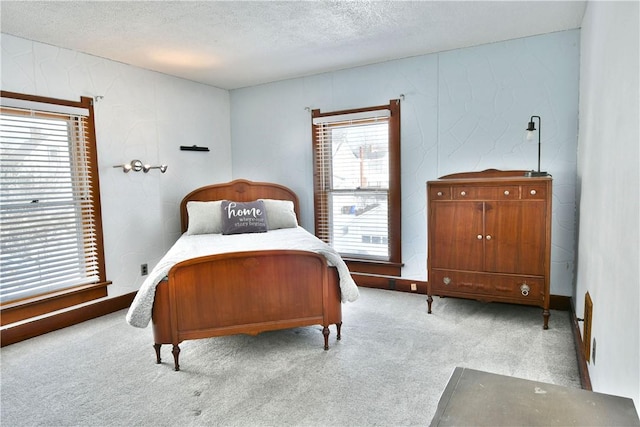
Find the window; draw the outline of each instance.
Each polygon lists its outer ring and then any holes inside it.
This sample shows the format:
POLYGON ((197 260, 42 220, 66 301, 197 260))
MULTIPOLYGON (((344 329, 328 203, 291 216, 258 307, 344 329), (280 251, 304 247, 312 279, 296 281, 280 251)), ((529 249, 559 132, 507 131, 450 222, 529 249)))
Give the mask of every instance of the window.
POLYGON ((316 235, 329 244, 347 259, 400 263, 400 105, 398 100, 391 100, 389 104, 363 109, 322 113, 318 110, 312 111, 313 125, 315 223, 316 235))
MULTIPOLYGON (((84 97, 80 103, 2 92, 2 106, 0 110, 0 269, 0 300, 3 310, 3 323, 8 302, 29 302, 34 296, 55 295, 59 300, 61 290, 93 288, 106 285, 102 241, 102 233, 92 100, 84 97)), ((106 290, 99 295, 106 295, 106 290)))

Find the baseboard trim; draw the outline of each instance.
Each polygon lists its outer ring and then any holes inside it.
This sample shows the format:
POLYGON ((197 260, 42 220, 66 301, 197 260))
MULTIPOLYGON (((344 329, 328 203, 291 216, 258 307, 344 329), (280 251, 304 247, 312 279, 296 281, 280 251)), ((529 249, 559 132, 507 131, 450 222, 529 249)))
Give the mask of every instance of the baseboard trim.
POLYGON ((40 317, 30 321, 29 320, 11 325, 4 326, 0 331, 0 346, 2 347, 73 325, 89 320, 124 309, 130 306, 135 296, 136 292, 126 294, 111 298, 107 298, 88 304, 62 311, 54 313, 48 316, 40 317))
POLYGON ((571 318, 573 326, 572 330, 574 341, 578 365, 578 369, 582 388, 586 390, 592 391, 592 387, 585 353, 584 352, 584 347, 576 314, 574 305, 570 303, 571 311, 571 318))

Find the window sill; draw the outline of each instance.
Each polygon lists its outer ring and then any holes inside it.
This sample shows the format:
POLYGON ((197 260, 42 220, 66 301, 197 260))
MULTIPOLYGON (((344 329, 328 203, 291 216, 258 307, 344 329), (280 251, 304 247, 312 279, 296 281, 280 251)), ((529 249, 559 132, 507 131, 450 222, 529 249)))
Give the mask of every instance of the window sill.
POLYGON ((107 296, 107 286, 112 282, 104 282, 76 287, 56 292, 25 299, 18 301, 5 303, 0 306, 0 325, 3 326, 48 313, 76 305, 107 296))
POLYGON ((384 261, 371 260, 348 258, 343 258, 350 271, 354 273, 362 273, 400 277, 401 275, 401 270, 403 263, 384 261))

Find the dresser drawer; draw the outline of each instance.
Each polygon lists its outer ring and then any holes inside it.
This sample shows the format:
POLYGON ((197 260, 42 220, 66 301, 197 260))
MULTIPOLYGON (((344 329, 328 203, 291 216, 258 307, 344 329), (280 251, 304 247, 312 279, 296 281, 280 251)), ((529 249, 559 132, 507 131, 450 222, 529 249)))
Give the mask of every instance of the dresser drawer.
POLYGON ((458 200, 474 200, 478 198, 479 188, 472 186, 455 186, 451 188, 452 194, 452 198, 458 200))
POLYGON ((504 186, 454 186, 451 190, 453 199, 458 200, 518 200, 520 196, 520 189, 518 185, 506 185, 504 186))
POLYGON ((433 295, 469 297, 471 293, 478 299, 505 301, 533 304, 541 304, 544 300, 544 282, 542 278, 518 276, 498 275, 441 270, 433 270, 429 280, 433 295))
POLYGON ((547 186, 540 184, 534 184, 530 185, 528 184, 522 186, 522 199, 528 199, 545 200, 547 197, 547 186))
POLYGON ((451 196, 450 187, 448 186, 435 186, 429 188, 429 200, 450 200, 451 196))

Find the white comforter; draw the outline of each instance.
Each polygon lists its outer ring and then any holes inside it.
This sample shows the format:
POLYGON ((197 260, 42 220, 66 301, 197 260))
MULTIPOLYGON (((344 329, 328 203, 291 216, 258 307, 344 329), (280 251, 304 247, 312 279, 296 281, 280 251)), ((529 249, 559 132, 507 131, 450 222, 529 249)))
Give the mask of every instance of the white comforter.
POLYGON ((337 267, 339 275, 342 302, 353 302, 358 298, 359 294, 358 288, 353 280, 345 263, 336 251, 328 245, 301 227, 273 230, 264 233, 259 233, 228 235, 215 234, 193 235, 183 234, 155 267, 143 283, 134 300, 127 314, 126 319, 129 324, 133 326, 143 328, 147 326, 151 318, 156 285, 167 276, 169 271, 175 264, 191 258, 222 253, 255 250, 274 250, 281 249, 304 250, 320 254, 326 257, 328 265, 337 267))

